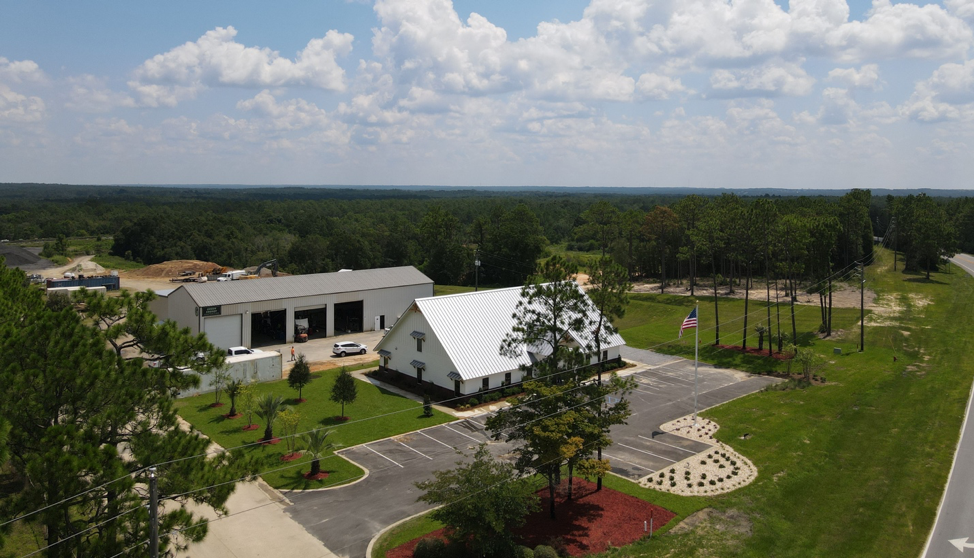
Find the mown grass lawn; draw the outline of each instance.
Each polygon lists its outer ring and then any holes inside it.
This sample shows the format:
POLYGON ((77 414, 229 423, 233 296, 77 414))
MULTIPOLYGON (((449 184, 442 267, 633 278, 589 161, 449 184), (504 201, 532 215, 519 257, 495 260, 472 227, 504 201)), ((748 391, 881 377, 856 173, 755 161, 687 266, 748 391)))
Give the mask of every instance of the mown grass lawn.
MULTIPOLYGON (((974 371, 968 355, 974 330, 972 299, 974 281, 960 270, 934 275, 932 281, 892 270, 892 254, 884 251, 867 272, 868 284, 892 310, 867 323, 865 353, 832 354, 833 341, 817 341, 812 345, 826 362, 818 372, 829 379, 828 385, 782 392, 764 392, 727 403, 704 414, 722 425, 717 437, 750 458, 760 471, 756 481, 742 490, 709 499, 708 505, 719 510, 743 512, 750 523, 751 535, 702 529, 689 534, 664 536, 606 554, 610 556, 910 556, 918 556, 930 530, 948 473, 974 371)), ((856 347, 858 329, 847 329, 845 344, 856 347)))
MULTIPOLYGON (((694 330, 687 330, 683 338, 677 341, 680 325, 699 301, 700 345, 700 361, 751 372, 763 372, 786 369, 787 364, 776 360, 759 358, 728 350, 713 347, 716 337, 713 297, 703 296, 692 297, 640 293, 630 295, 630 302, 625 317, 615 322, 628 346, 691 358, 694 354, 694 330)), ((834 336, 826 340, 819 339, 817 332, 822 321, 819 306, 795 305, 795 318, 799 346, 815 345, 818 349, 831 353, 833 347, 840 347, 844 353, 855 352, 858 347, 858 335, 834 336)), ((724 345, 742 345, 743 332, 744 300, 732 298, 719 298, 720 342, 724 345)), ((767 326, 767 313, 765 301, 751 299, 748 310, 749 315, 747 347, 758 348, 758 337, 753 328, 760 323, 767 326)), ((858 308, 841 308, 833 307, 833 331, 854 329, 858 333, 860 312, 858 308)), ((791 338, 791 309, 783 300, 779 306, 781 331, 791 338)), ((772 305, 772 322, 776 335, 778 330, 778 313, 772 305)), ((769 341, 765 336, 763 348, 767 350, 769 341)), ((783 345, 786 352, 789 344, 786 340, 783 345)))
MULTIPOLYGON (((367 382, 357 381, 357 400, 345 406, 345 415, 351 418, 346 422, 339 420, 340 406, 330 400, 331 389, 340 370, 334 369, 314 373, 312 382, 303 389, 304 403, 296 404, 297 392, 289 387, 286 380, 257 384, 258 394, 282 395, 288 404, 300 413, 299 433, 319 428, 335 429, 329 440, 344 448, 451 421, 453 417, 435 410, 432 417, 423 417, 422 405, 412 400, 380 389, 367 382)), ((244 432, 241 428, 247 424, 246 416, 230 421, 223 417, 229 410, 229 399, 223 394, 224 407, 213 408, 214 397, 212 393, 179 400, 176 404, 179 414, 199 430, 224 448, 236 447, 251 444, 243 450, 257 459, 265 481, 276 488, 300 490, 332 486, 354 480, 363 474, 362 470, 332 453, 321 461, 322 470, 330 473, 328 478, 318 481, 306 481, 302 475, 310 470, 310 457, 305 456, 296 461, 282 462, 280 458, 289 452, 285 441, 269 446, 255 444, 263 435, 264 422, 254 414, 254 422, 261 426, 256 430, 244 432)), ((283 436, 283 429, 275 423, 274 434, 278 437, 283 436)), ((297 449, 304 448, 298 440, 297 449)))

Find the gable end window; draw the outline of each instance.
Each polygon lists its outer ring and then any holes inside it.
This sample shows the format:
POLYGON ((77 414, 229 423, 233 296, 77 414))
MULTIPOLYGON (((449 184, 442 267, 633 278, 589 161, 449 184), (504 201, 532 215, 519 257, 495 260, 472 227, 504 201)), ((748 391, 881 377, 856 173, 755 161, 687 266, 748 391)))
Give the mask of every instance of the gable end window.
POLYGON ((423 339, 421 338, 417 338, 416 341, 417 346, 416 348, 417 352, 422 352, 423 348, 423 339))

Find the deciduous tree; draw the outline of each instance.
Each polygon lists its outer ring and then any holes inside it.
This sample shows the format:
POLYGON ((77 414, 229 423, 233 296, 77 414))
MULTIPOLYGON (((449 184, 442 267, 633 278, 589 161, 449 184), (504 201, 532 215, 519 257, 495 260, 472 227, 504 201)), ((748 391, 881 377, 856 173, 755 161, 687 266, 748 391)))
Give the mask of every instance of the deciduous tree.
POLYGON ((343 366, 340 371, 334 382, 331 393, 331 401, 341 404, 341 417, 345 418, 344 409, 345 405, 353 403, 357 397, 357 388, 353 376, 348 372, 347 368, 343 366))
POLYGON ((298 391, 298 403, 303 402, 302 393, 303 388, 311 382, 312 378, 311 371, 305 355, 301 354, 297 356, 297 360, 289 373, 288 380, 288 386, 298 391))

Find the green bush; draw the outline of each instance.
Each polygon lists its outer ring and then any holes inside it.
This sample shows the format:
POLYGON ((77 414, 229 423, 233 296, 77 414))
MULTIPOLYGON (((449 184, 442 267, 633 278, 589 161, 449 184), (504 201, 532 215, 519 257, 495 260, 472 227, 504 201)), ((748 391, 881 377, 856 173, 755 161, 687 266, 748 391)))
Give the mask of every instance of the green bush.
POLYGON ((515 550, 515 558, 535 558, 534 552, 531 548, 524 546, 518 546, 515 550))
POLYGON ((559 558, 557 551, 553 548, 549 546, 545 545, 538 545, 534 550, 534 558, 559 558))
POLYGON ((476 397, 472 397, 472 398, 468 400, 468 405, 472 407, 472 406, 476 406, 480 404, 480 400, 476 397))
POLYGON ((413 558, 442 558, 446 553, 446 544, 441 538, 425 538, 420 540, 414 549, 413 554, 413 558))

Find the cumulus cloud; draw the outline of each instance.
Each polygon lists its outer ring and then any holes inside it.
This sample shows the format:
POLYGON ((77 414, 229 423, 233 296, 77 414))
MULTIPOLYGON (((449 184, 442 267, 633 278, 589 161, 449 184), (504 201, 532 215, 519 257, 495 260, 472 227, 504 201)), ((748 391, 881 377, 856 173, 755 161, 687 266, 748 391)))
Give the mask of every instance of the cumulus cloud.
POLYGON ((107 87, 104 80, 89 74, 84 74, 79 76, 74 76, 67 79, 65 108, 75 111, 93 113, 102 113, 110 111, 117 107, 136 107, 135 99, 124 93, 114 91, 107 87))
POLYGON ((0 124, 22 124, 35 123, 44 119, 46 115, 45 104, 41 97, 23 95, 12 90, 6 86, 0 83, 0 124))
POLYGON ((12 61, 4 57, 0 56, 0 83, 9 83, 42 82, 46 80, 45 74, 34 61, 28 60, 12 61))
POLYGON ((958 17, 968 20, 974 20, 974 0, 944 0, 944 4, 950 12, 958 17))
POLYGON ((858 71, 854 68, 838 68, 831 70, 828 74, 828 80, 837 82, 851 88, 871 90, 881 89, 882 83, 879 78, 878 64, 865 64, 858 71))
POLYGON ((336 59, 350 53, 353 39, 352 35, 330 30, 321 38, 312 39, 293 61, 268 48, 248 47, 234 41, 237 30, 230 26, 209 31, 194 42, 189 42, 147 60, 134 71, 129 86, 146 106, 174 106, 181 101, 193 98, 206 87, 229 86, 258 88, 284 86, 304 86, 336 91, 345 90, 345 73, 336 59))
POLYGON ((974 117, 974 61, 967 61, 963 64, 947 63, 935 70, 929 79, 919 82, 910 98, 901 108, 902 112, 913 119, 925 122, 934 122, 946 120, 966 120, 974 117))
POLYGON ((636 87, 639 93, 643 98, 655 100, 665 100, 669 99, 671 95, 684 92, 693 93, 684 86, 679 78, 673 78, 653 73, 645 73, 639 77, 636 87))
POLYGON ((761 66, 738 70, 728 70, 722 69, 714 71, 711 76, 710 83, 714 96, 725 97, 764 96, 768 97, 781 96, 799 96, 806 95, 810 92, 815 80, 805 72, 800 63, 786 62, 772 62, 761 66))

